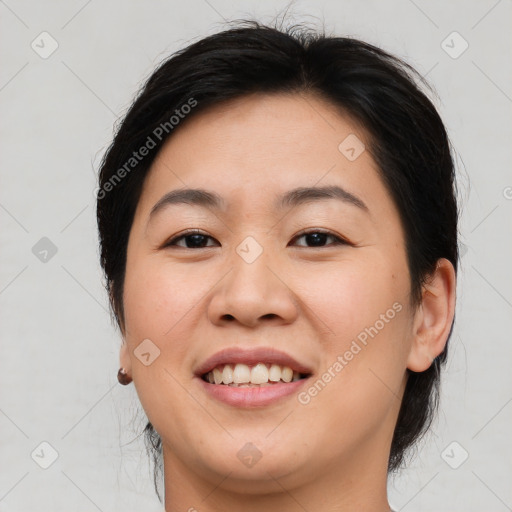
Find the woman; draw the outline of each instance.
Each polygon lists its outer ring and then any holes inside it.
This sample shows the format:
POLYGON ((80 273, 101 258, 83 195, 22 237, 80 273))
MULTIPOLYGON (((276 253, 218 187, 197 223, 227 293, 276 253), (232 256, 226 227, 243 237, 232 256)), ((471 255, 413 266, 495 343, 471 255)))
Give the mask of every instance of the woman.
POLYGON ((448 138, 436 109, 415 82, 416 71, 390 54, 358 40, 316 34, 296 27, 284 31, 247 21, 238 27, 207 37, 172 56, 153 73, 122 122, 102 163, 97 204, 102 263, 113 312, 122 334, 120 383, 133 382, 149 421, 145 431, 158 469, 163 463, 166 511, 286 510, 383 512, 390 510, 386 491, 387 475, 402 465, 407 451, 430 426, 438 397, 439 374, 453 325, 458 255, 454 171, 448 138))

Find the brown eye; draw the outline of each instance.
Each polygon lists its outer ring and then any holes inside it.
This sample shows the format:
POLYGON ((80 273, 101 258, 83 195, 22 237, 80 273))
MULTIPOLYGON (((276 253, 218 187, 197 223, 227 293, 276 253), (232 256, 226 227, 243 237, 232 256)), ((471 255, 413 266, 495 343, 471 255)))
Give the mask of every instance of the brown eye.
MULTIPOLYGON (((305 247, 318 248, 339 245, 350 245, 347 241, 332 233, 328 232, 315 230, 306 232, 296 236, 293 240, 295 244, 301 247, 305 247), (298 240, 303 240, 303 243, 297 243, 298 240)), ((208 247, 219 246, 218 242, 212 237, 201 232, 197 231, 190 231, 182 234, 172 239, 164 245, 167 247, 180 247, 188 249, 199 249, 208 247)))
POLYGON ((306 244, 296 244, 303 247, 322 247, 336 245, 347 244, 347 242, 338 236, 331 233, 317 230, 318 231, 313 231, 305 232, 295 237, 294 242, 303 238, 306 244))
POLYGON ((208 240, 214 240, 212 237, 201 232, 191 231, 180 235, 174 238, 164 245, 166 246, 164 247, 175 246, 191 249, 203 248, 215 246, 215 244, 208 245, 208 240))

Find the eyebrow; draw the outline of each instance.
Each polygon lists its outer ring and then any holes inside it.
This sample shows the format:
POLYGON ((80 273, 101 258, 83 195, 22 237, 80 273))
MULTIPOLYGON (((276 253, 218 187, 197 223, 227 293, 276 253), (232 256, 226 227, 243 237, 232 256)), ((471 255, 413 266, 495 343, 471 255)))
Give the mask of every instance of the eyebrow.
MULTIPOLYGON (((338 186, 326 186, 322 187, 301 187, 290 190, 283 195, 277 198, 275 205, 275 209, 282 209, 316 201, 330 199, 335 199, 354 206, 369 213, 367 205, 357 196, 338 186)), ((202 189, 194 188, 185 188, 171 191, 164 195, 153 207, 150 213, 150 218, 169 205, 177 205, 184 204, 193 205, 220 210, 225 208, 226 203, 224 199, 216 193, 202 189)))

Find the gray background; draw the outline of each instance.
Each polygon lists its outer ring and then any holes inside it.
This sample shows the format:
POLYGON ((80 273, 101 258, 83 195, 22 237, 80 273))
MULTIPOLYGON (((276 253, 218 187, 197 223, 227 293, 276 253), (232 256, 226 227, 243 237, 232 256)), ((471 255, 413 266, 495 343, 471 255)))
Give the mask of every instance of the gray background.
MULTIPOLYGON (((113 122, 126 111, 140 83, 165 55, 223 27, 222 20, 254 15, 269 22, 286 2, 215 0, 128 2, 122 0, 50 2, 0 0, 1 69, 0 74, 1 144, 0 221, 0 337, 0 511, 161 511, 154 490, 140 432, 146 422, 133 387, 124 388, 117 383, 119 335, 111 324, 99 266, 94 202, 95 176, 101 156, 111 139, 113 122), (59 455, 54 462, 51 448, 40 443, 48 442, 59 455), (47 56, 55 40, 59 48, 47 56)), ((358 37, 378 45, 408 60, 433 83, 441 99, 435 99, 457 153, 463 258, 459 276, 456 324, 442 394, 442 413, 412 464, 389 484, 391 505, 398 511, 497 512, 512 510, 511 470, 512 444, 510 435, 512 388, 510 381, 512 284, 510 263, 512 211, 511 138, 512 11, 511 0, 457 1, 394 0, 385 2, 324 0, 294 3, 295 21, 324 19, 327 31, 358 37)))

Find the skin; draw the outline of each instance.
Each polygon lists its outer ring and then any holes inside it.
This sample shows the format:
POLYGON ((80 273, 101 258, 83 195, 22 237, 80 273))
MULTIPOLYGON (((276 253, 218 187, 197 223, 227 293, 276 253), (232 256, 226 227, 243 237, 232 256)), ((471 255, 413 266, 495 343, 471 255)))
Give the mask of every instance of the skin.
POLYGON ((350 133, 365 141, 365 131, 320 98, 309 95, 254 95, 213 107, 185 120, 162 148, 145 181, 129 237, 124 295, 125 324, 120 363, 133 378, 141 404, 163 442, 166 511, 340 511, 381 512, 389 510, 386 490, 387 466, 391 441, 406 381, 406 369, 423 372, 444 348, 453 319, 455 303, 455 272, 449 260, 442 259, 424 291, 422 305, 414 311, 409 306, 410 285, 402 227, 397 209, 378 174, 376 164, 367 150, 351 162, 337 148, 350 133), (294 395, 262 408, 240 409, 215 400, 205 393, 192 373, 199 364, 217 351, 229 347, 274 346, 313 368, 313 383, 330 368, 332 379, 305 405, 294 395), (295 187, 339 185, 365 202, 369 212, 338 199, 322 199, 276 211, 275 198, 295 187), (168 205, 150 219, 150 210, 167 192, 185 187, 207 189, 224 197, 225 210, 189 204, 168 205), (372 326, 397 302, 401 308, 338 373, 331 367, 366 327, 372 326), (264 251, 253 263, 247 263, 235 250, 247 236, 252 236, 264 251), (329 236, 320 248, 299 233, 305 230, 326 230, 351 242, 337 245, 329 236), (161 354, 146 367, 133 352, 145 338, 159 348, 161 354), (248 441, 262 453, 260 461, 248 468, 236 455, 248 441), (198 229, 206 235, 203 248, 193 248, 189 237, 164 246, 188 229, 198 229))

